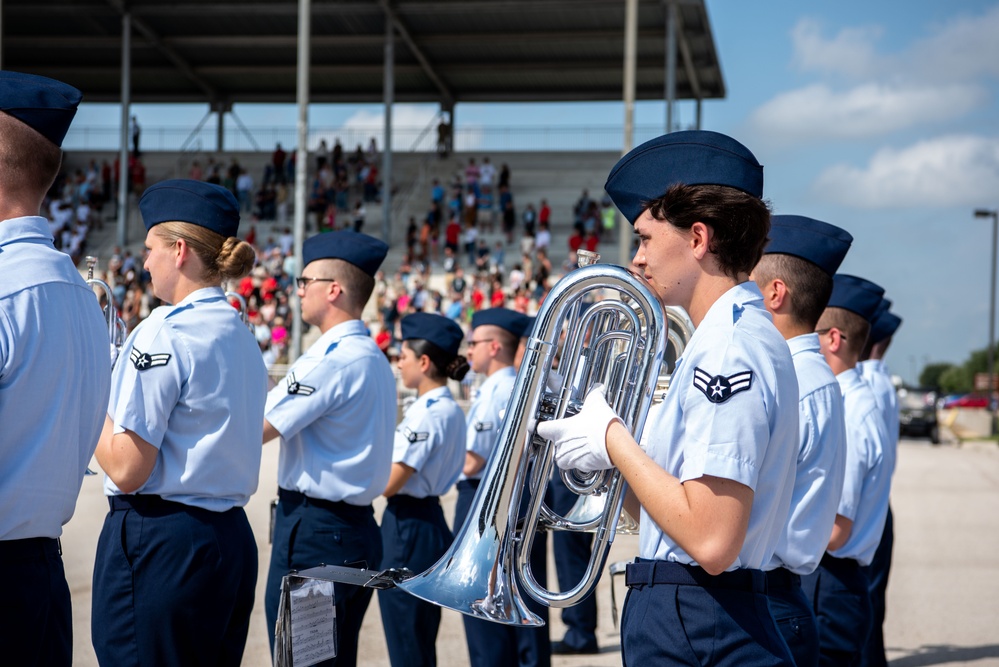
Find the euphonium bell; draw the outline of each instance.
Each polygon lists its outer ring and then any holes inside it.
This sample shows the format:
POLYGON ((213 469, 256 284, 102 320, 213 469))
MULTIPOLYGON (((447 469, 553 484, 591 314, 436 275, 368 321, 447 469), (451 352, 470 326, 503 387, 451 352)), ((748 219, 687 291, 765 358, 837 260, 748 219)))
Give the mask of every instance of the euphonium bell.
POLYGON ((544 623, 526 607, 520 588, 544 605, 562 607, 574 605, 592 591, 612 542, 620 515, 625 485, 617 470, 563 476, 577 493, 605 495, 606 511, 583 524, 574 523, 543 505, 544 488, 552 472, 553 452, 552 444, 534 437, 537 420, 560 418, 577 410, 587 392, 596 383, 604 384, 608 401, 635 437, 639 439, 658 379, 666 335, 666 322, 660 302, 645 282, 619 266, 594 264, 569 273, 553 287, 538 313, 500 433, 498 444, 487 464, 482 481, 465 522, 448 552, 429 570, 396 585, 425 601, 480 618, 509 625, 538 626, 544 623), (596 533, 590 564, 582 580, 567 592, 555 593, 537 585, 528 561, 536 529, 547 527, 566 530, 588 530, 596 533), (527 517, 517 520, 523 491, 530 493, 527 517), (565 381, 550 381, 556 356, 560 361, 558 369, 565 381), (608 293, 619 293, 620 299, 600 298, 608 293), (564 333, 566 339, 560 353, 557 348, 564 333))

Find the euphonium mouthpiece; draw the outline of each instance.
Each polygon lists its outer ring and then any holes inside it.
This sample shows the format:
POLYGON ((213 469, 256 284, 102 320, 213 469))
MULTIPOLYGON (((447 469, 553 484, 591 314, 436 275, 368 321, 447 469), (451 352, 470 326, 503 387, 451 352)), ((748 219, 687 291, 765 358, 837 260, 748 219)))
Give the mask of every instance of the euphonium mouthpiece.
POLYGON ((577 264, 580 268, 594 264, 598 262, 600 258, 600 254, 594 251, 582 250, 577 250, 577 264))

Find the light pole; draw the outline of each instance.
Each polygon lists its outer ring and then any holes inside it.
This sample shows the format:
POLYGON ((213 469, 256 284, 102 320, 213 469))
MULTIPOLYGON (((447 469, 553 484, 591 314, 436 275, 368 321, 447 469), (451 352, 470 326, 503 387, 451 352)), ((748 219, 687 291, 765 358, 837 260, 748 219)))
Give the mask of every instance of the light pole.
POLYGON ((994 348, 995 344, 994 339, 996 296, 997 233, 999 235, 999 211, 986 209, 975 209, 974 218, 992 218, 993 223, 991 249, 990 309, 989 324, 989 337, 987 353, 989 409, 994 427, 995 407, 993 387, 994 367, 994 348))

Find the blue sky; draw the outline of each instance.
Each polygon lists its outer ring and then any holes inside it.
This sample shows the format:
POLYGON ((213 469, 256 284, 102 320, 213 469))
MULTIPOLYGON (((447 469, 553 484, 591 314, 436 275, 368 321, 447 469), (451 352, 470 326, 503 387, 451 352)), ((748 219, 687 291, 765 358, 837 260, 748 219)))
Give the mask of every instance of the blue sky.
MULTIPOLYGON (((885 287, 904 323, 887 357, 893 371, 910 382, 927 361, 962 362, 971 350, 986 347, 988 333, 991 221, 972 217, 974 208, 999 209, 999 3, 974 0, 836 1, 826 2, 706 0, 729 96, 725 100, 704 102, 702 127, 731 134, 751 148, 765 167, 766 192, 776 212, 809 215, 846 228, 856 240, 841 270, 869 278, 885 287)), ((610 125, 622 122, 620 103, 565 105, 458 105, 457 125, 610 125)), ((379 122, 382 112, 379 106, 320 105, 310 110, 310 126, 355 127, 379 122)), ((194 126, 204 114, 203 107, 172 107, 168 116, 155 107, 137 106, 136 111, 145 128, 161 124, 194 126)), ((295 125, 295 107, 242 105, 235 108, 245 125, 295 125)), ((435 112, 432 106, 397 105, 393 111, 396 125, 424 126, 435 112)), ((111 124, 118 115, 108 104, 82 107, 75 126, 111 124)), ((662 124, 663 104, 639 103, 636 112, 637 125, 662 124)), ((693 122, 693 104, 680 103, 679 118, 684 125, 693 122)))

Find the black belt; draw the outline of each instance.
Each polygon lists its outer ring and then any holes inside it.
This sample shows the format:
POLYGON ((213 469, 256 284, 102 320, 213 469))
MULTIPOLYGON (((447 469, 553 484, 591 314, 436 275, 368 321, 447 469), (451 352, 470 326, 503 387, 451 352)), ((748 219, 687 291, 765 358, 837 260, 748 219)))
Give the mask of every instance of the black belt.
POLYGON ((626 574, 626 585, 630 588, 660 584, 697 586, 708 588, 722 588, 766 593, 766 578, 762 570, 741 569, 714 575, 708 573, 700 567, 667 561, 641 560, 627 565, 626 574))
POLYGON ((10 562, 30 560, 43 560, 50 557, 62 555, 60 539, 56 538, 49 538, 37 537, 12 540, 0 541, 0 562, 10 562))
POLYGON ((111 512, 134 509, 141 514, 163 515, 193 510, 198 508, 180 503, 167 500, 157 495, 139 494, 137 495, 116 495, 108 496, 109 506, 111 512))
POLYGON ((820 564, 822 567, 834 573, 850 573, 858 571, 861 567, 858 560, 850 558, 839 558, 831 556, 828 552, 823 555, 820 564))
POLYGON ((323 509, 344 518, 350 520, 372 515, 373 511, 371 505, 355 505, 342 501, 333 501, 311 497, 297 491, 279 488, 278 492, 279 500, 283 503, 323 509))
POLYGON ((387 506, 396 506, 420 509, 436 507, 440 505, 438 496, 429 496, 421 498, 401 494, 397 494, 387 499, 387 506))
POLYGON ((801 577, 785 568, 776 568, 765 573, 769 591, 789 591, 801 587, 801 577))

